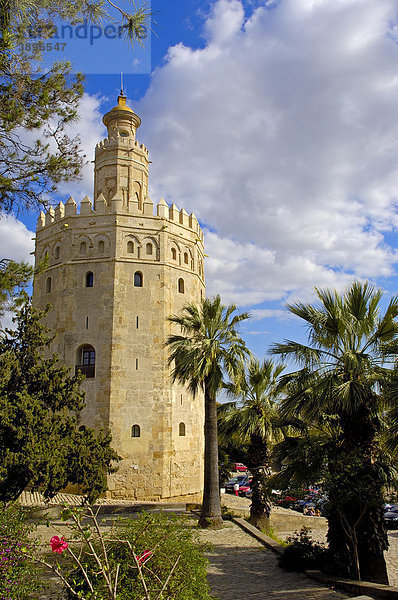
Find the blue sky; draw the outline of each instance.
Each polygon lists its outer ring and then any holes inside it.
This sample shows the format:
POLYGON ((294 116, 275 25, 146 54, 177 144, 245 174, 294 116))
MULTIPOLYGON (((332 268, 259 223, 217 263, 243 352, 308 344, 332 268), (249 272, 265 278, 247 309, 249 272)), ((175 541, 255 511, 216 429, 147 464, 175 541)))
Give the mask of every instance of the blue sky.
MULTIPOLYGON (((81 120, 73 129, 79 131, 88 160, 92 160, 95 143, 105 135, 100 117, 115 104, 120 85, 120 71, 124 71, 124 85, 130 104, 143 120, 137 135, 151 153, 150 196, 156 204, 161 197, 197 214, 204 228, 207 254, 206 273, 208 294, 220 293, 225 303, 235 302, 240 308, 251 311, 254 318, 241 329, 249 345, 261 358, 272 343, 287 338, 302 339, 306 329, 284 311, 285 302, 313 300, 313 286, 343 289, 354 279, 369 280, 384 290, 387 298, 397 293, 398 111, 398 33, 396 0, 260 0, 243 2, 239 0, 152 0, 156 24, 145 49, 130 52, 123 41, 107 39, 69 43, 65 56, 86 72, 86 93, 80 108, 81 120)), ((18 259, 30 257, 36 214, 0 220, 0 255, 18 259)), ((90 162, 80 182, 61 186, 60 194, 80 201, 85 194, 92 195, 92 175, 90 162)))

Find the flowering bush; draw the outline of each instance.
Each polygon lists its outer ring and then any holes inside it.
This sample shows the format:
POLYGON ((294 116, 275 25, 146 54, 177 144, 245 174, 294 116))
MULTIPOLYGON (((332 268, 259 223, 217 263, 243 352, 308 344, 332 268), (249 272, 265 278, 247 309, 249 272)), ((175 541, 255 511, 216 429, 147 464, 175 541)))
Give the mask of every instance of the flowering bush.
POLYGON ((59 538, 58 536, 53 536, 50 541, 51 550, 56 553, 62 554, 61 553, 68 548, 68 544, 65 539, 64 537, 59 538))
POLYGON ((171 515, 142 513, 137 519, 121 519, 106 535, 91 507, 80 508, 66 508, 63 517, 70 532, 64 537, 53 536, 49 542, 52 552, 51 558, 38 560, 48 566, 64 583, 68 597, 84 600, 157 600, 176 597, 180 600, 210 600, 206 576, 206 559, 204 555, 205 546, 199 544, 194 529, 185 519, 171 515))
POLYGON ((0 504, 0 600, 30 600, 37 597, 37 592, 44 587, 38 576, 36 567, 27 556, 27 552, 34 552, 35 542, 30 536, 33 527, 27 523, 26 514, 21 508, 15 505, 6 506, 5 504, 0 504))

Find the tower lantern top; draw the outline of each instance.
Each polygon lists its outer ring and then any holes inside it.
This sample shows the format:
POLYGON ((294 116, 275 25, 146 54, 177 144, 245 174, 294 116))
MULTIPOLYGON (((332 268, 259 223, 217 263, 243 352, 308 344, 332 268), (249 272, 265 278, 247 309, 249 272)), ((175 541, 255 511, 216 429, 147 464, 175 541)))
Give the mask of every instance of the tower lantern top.
POLYGON ((130 129, 136 130, 141 124, 141 119, 126 103, 127 99, 122 90, 118 98, 118 104, 103 116, 103 123, 107 128, 110 135, 111 131, 126 128, 126 126, 130 129))

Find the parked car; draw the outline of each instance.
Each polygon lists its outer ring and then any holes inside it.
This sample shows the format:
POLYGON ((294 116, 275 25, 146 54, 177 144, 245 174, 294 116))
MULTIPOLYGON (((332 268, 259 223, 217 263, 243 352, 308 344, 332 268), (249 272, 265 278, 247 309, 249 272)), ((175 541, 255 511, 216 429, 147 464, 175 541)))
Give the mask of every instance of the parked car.
POLYGON ((243 485, 244 484, 248 481, 248 476, 246 475, 239 475, 229 480, 225 485, 225 489, 226 493, 233 493, 234 491, 234 485, 239 482, 239 486, 243 485))
POLYGON ((396 507, 384 513, 384 518, 386 525, 388 529, 397 529, 398 527, 398 507, 396 507))
POLYGON ((252 490, 251 489, 251 484, 253 477, 251 476, 249 476, 247 481, 243 482, 239 487, 239 492, 237 493, 241 496, 246 496, 248 491, 252 490))
POLYGON ((235 463, 235 471, 240 472, 245 472, 247 471, 247 467, 243 464, 241 463, 235 463))

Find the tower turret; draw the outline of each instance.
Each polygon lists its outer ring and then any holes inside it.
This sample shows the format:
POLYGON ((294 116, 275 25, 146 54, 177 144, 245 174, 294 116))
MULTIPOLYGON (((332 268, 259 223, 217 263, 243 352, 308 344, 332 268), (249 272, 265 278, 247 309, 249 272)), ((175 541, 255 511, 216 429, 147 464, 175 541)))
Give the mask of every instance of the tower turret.
POLYGON ((96 205, 97 198, 102 194, 105 199, 107 208, 111 211, 111 202, 114 197, 120 198, 123 211, 133 214, 141 213, 148 194, 148 151, 143 144, 140 145, 136 139, 136 131, 141 123, 141 119, 132 109, 127 106, 125 96, 122 91, 118 98, 118 104, 103 116, 103 122, 108 132, 108 137, 97 145, 95 153, 94 210, 96 205))

